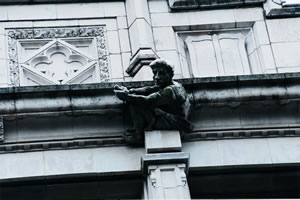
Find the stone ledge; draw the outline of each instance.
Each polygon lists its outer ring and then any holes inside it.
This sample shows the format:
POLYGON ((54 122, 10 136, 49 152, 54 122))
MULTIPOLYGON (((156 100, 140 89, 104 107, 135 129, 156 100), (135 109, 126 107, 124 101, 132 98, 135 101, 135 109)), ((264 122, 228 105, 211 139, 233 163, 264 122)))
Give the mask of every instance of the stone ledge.
MULTIPOLYGON (((6 5, 23 4, 39 4, 56 3, 85 3, 100 2, 104 2, 108 0, 0 0, 0 5, 6 5)), ((121 0, 109 0, 112 1, 123 1, 121 0)))
POLYGON ((281 8, 271 9, 269 13, 266 14, 266 16, 268 19, 277 18, 282 18, 299 17, 300 15, 300 7, 284 7, 286 8, 281 8))
MULTIPOLYGON (((90 84, 74 85, 61 85, 39 86, 20 87, 0 88, 0 114, 3 116, 15 114, 19 115, 33 113, 70 112, 96 112, 94 111, 104 112, 113 109, 121 110, 123 102, 116 98, 113 92, 113 88, 116 83, 128 87, 139 87, 154 84, 150 81, 143 81, 141 82, 117 82, 90 84)), ((283 73, 281 74, 271 74, 251 75, 233 76, 181 79, 177 81, 182 83, 193 98, 193 104, 219 103, 228 104, 245 102, 249 101, 266 100, 281 100, 300 99, 300 93, 296 91, 300 86, 300 73, 283 73)))
POLYGON ((300 137, 300 128, 280 128, 276 129, 272 128, 273 129, 258 129, 242 130, 212 131, 195 131, 192 133, 188 133, 184 135, 183 140, 185 142, 193 141, 212 140, 234 139, 238 139, 257 138, 265 138, 286 137, 300 137))
POLYGON ((143 156, 142 155, 141 162, 142 162, 141 167, 144 175, 146 175, 148 170, 148 167, 151 165, 171 164, 185 164, 186 168, 185 167, 186 172, 188 171, 189 167, 189 161, 190 157, 188 153, 184 153, 180 152, 181 153, 170 153, 152 154, 147 154, 143 156))
POLYGON ((192 0, 168 0, 168 2, 169 6, 172 11, 176 11, 192 9, 217 9, 230 8, 246 6, 258 5, 262 5, 265 1, 266 0, 229 0, 225 1, 219 0, 196 0, 198 1, 192 0))
POLYGON ((41 151, 60 150, 89 148, 109 147, 112 146, 122 146, 126 144, 124 144, 122 136, 117 136, 113 137, 109 138, 103 138, 72 140, 47 141, 45 142, 26 142, 11 144, 6 144, 0 145, 0 154, 7 153, 13 153, 30 152, 41 151))

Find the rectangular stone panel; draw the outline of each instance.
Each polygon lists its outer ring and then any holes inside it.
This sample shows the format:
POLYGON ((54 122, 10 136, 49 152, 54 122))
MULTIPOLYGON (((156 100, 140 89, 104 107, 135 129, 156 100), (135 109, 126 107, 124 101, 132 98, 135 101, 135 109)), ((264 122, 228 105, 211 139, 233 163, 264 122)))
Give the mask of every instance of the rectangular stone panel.
POLYGON ((175 130, 160 130, 158 131, 146 131, 145 134, 145 144, 146 152, 149 153, 158 153, 180 151, 182 146, 181 143, 180 135, 179 131, 175 130))

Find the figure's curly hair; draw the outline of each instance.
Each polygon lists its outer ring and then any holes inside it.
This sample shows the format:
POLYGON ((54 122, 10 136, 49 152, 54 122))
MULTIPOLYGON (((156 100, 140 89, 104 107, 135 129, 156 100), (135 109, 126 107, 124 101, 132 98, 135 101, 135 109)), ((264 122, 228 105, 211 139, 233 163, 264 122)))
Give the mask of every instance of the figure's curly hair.
POLYGON ((171 76, 172 78, 174 75, 174 66, 167 61, 163 59, 157 59, 153 61, 150 64, 151 69, 156 68, 162 67, 163 68, 167 71, 167 74, 168 72, 171 76))

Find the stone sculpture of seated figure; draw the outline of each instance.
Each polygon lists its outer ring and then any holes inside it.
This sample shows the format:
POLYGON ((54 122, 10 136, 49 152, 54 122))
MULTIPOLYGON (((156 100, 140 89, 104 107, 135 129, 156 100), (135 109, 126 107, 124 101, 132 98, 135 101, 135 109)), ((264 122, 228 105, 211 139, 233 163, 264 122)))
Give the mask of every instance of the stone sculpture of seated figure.
POLYGON ((157 59, 150 64, 153 73, 154 85, 145 87, 129 89, 125 87, 117 85, 115 86, 114 91, 117 97, 121 100, 126 101, 129 107, 134 127, 134 131, 129 132, 124 135, 125 141, 130 144, 136 144, 140 145, 143 144, 144 132, 146 130, 180 130, 182 133, 186 131, 191 131, 193 127, 192 123, 188 121, 188 117, 190 109, 190 101, 184 87, 179 83, 172 80, 174 73, 173 66, 163 59, 157 59))

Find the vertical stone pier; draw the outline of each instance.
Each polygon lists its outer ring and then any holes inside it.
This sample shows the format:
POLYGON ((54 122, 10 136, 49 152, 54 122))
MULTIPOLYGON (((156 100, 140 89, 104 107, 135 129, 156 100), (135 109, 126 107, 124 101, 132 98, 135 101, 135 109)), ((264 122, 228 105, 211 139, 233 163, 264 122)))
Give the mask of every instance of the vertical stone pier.
POLYGON ((187 174, 189 167, 189 154, 181 152, 182 145, 179 131, 173 130, 169 130, 165 131, 145 131, 145 142, 146 154, 142 158, 142 169, 144 174, 146 178, 144 185, 144 192, 143 199, 191 199, 187 179, 187 174))

